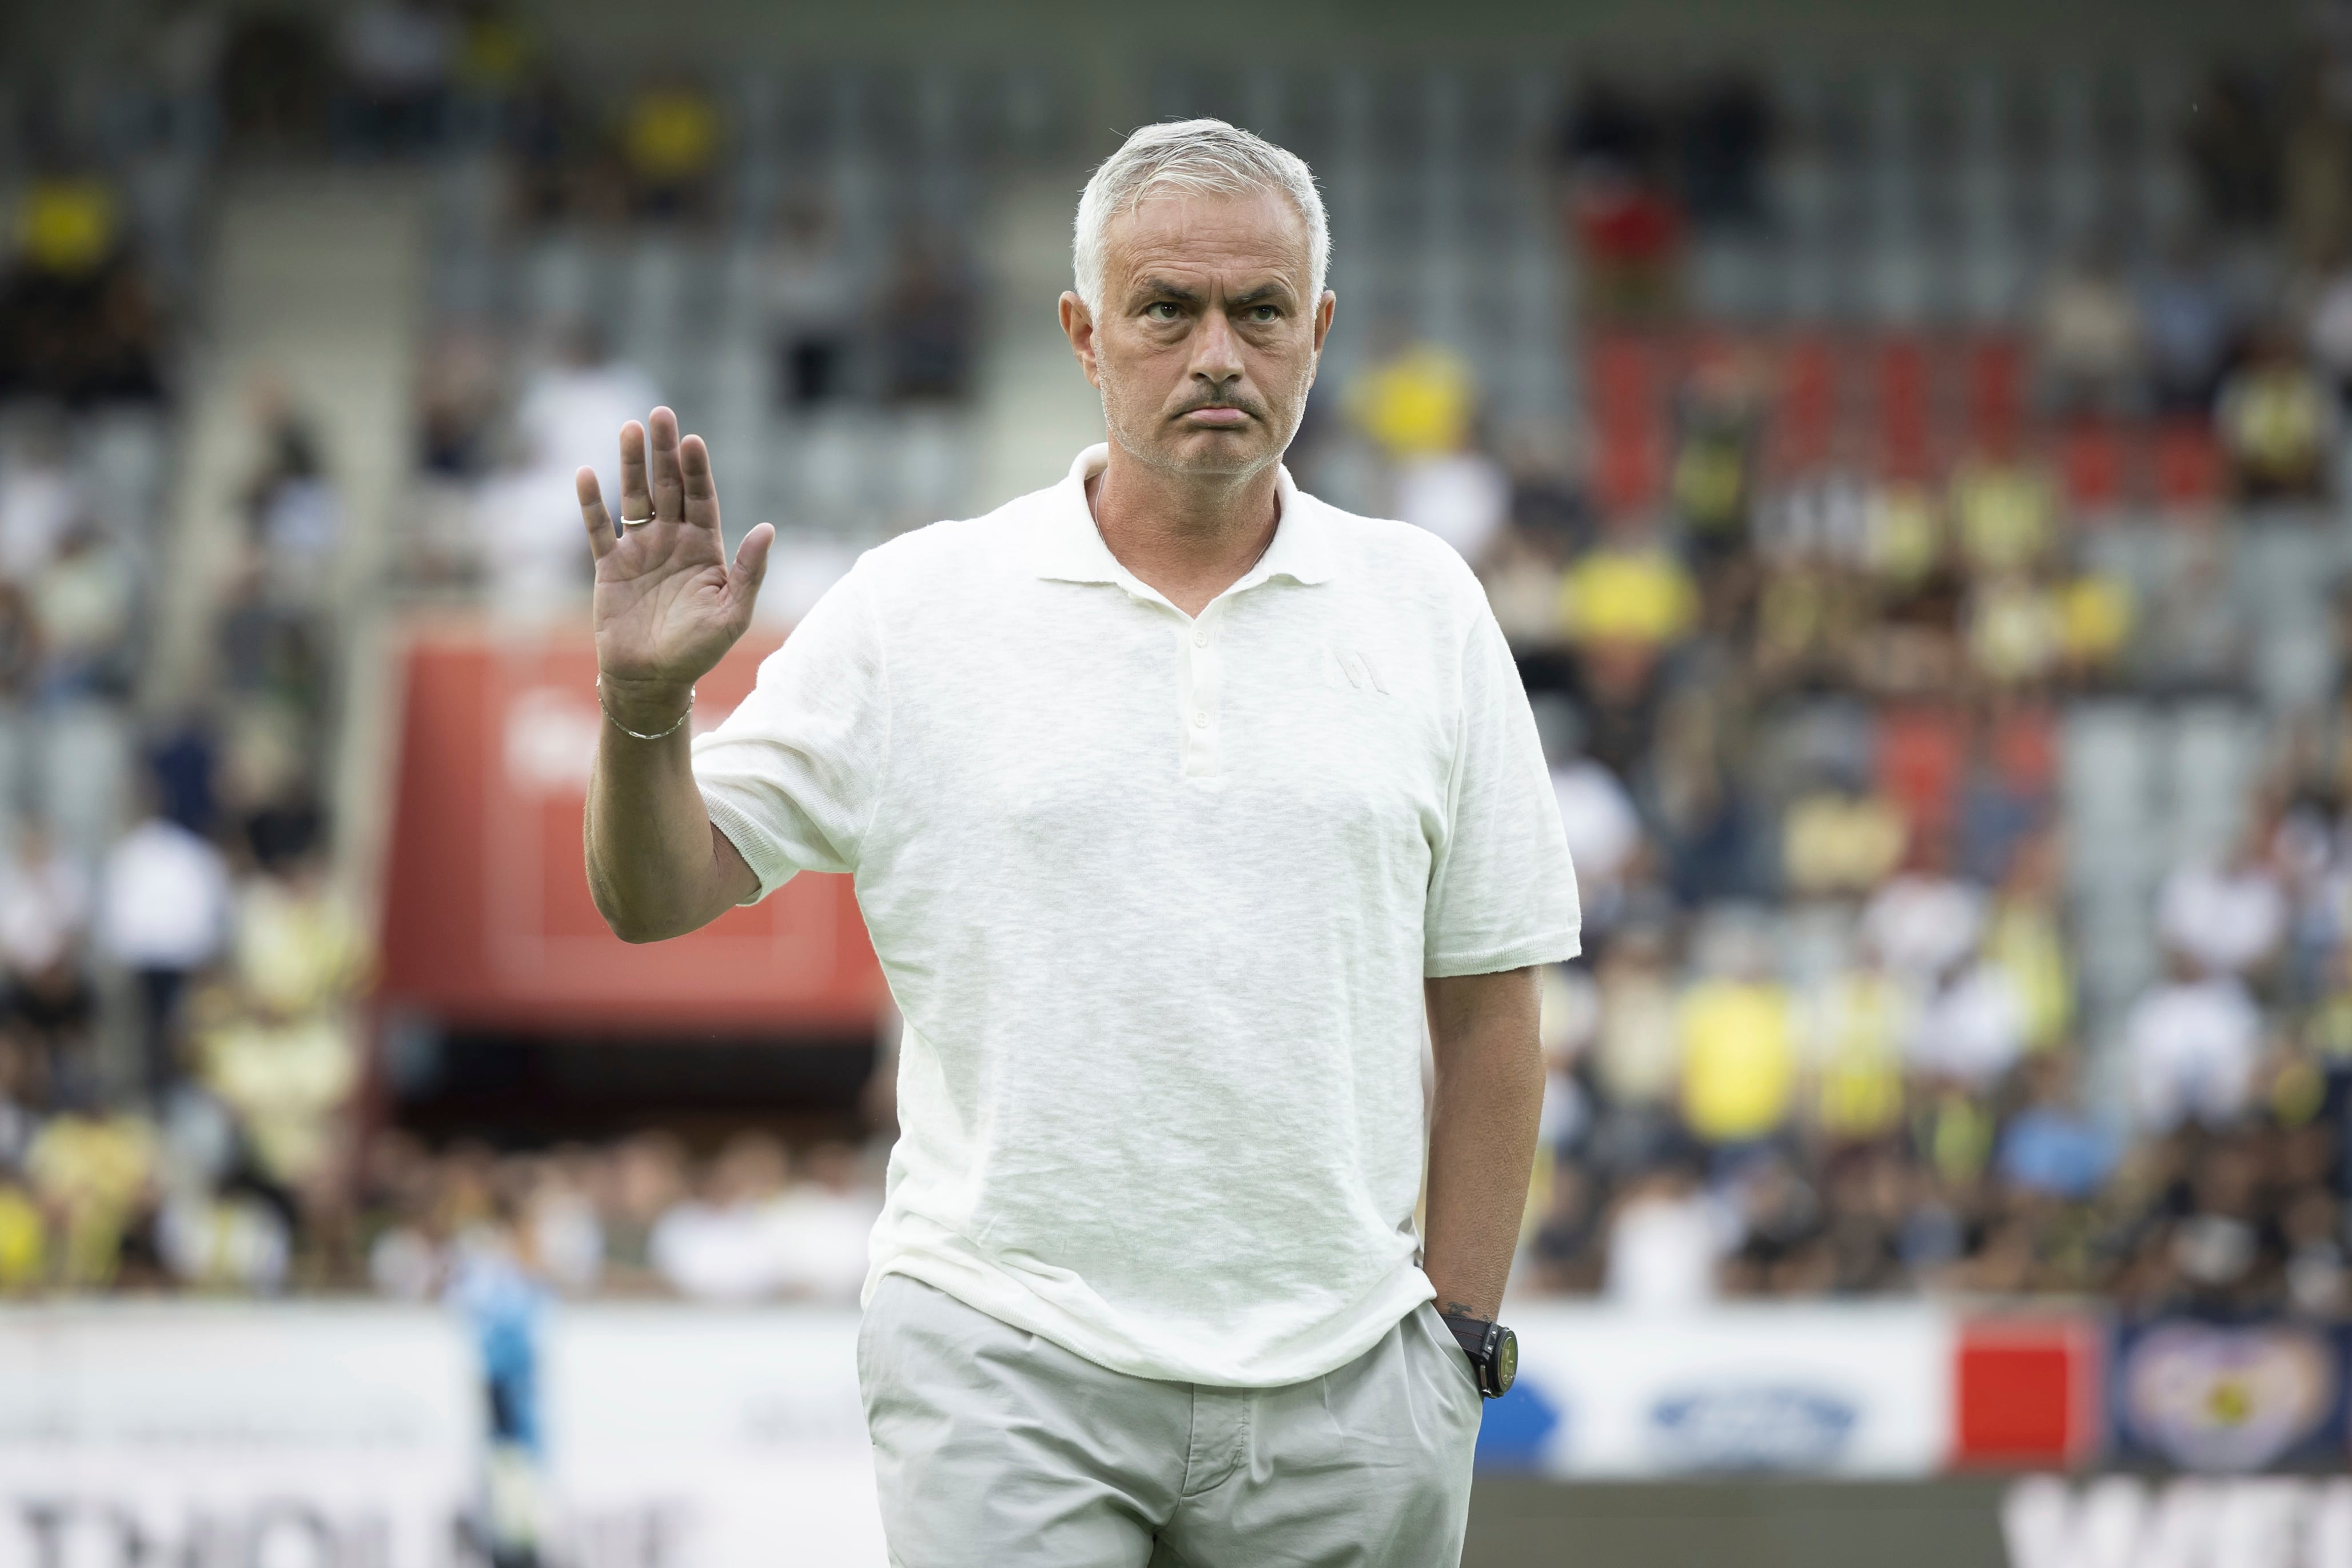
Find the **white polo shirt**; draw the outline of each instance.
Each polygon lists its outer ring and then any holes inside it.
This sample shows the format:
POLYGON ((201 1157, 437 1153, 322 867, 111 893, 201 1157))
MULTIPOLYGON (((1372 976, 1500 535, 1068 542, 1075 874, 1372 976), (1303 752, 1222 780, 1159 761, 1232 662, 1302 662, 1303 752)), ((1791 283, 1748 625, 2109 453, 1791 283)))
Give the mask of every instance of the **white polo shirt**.
POLYGON ((1280 521, 1262 559, 1192 619, 1122 568, 1092 525, 1083 484, 1107 459, 1096 445, 1060 483, 978 519, 935 524, 868 551, 762 666, 754 693, 694 749, 695 769, 712 817, 771 892, 801 869, 849 873, 905 1025, 897 1102, 901 1124, 867 1282, 901 1271, 1110 1368, 1142 1376, 1226 1385, 1276 1385, 1318 1375, 1358 1356, 1433 1291, 1420 1269, 1413 1217, 1425 1158, 1423 977, 1501 971, 1577 953, 1579 907, 1557 805, 1516 668, 1477 581, 1450 547, 1411 526, 1344 515, 1280 481, 1280 521))

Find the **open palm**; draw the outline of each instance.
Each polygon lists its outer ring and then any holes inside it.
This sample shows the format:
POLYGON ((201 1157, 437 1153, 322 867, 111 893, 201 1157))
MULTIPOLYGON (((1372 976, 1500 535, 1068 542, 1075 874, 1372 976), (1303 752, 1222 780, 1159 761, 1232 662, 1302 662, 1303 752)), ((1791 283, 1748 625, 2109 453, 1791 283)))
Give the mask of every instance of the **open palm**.
POLYGON ((606 511, 593 468, 581 467, 576 476, 578 496, 594 558, 593 620, 599 670, 607 685, 657 700, 689 685, 718 663, 748 627, 774 531, 764 522, 751 531, 730 564, 725 553, 715 482, 707 446, 698 435, 680 436, 675 413, 661 406, 642 425, 633 420, 621 428, 621 517, 627 524, 616 523, 606 511))

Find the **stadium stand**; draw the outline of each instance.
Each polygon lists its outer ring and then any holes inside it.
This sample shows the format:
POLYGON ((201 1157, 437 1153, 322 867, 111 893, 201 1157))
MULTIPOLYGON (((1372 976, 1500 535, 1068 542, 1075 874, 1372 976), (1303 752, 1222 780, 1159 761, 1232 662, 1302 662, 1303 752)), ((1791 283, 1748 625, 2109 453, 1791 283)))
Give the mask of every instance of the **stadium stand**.
MULTIPOLYGON (((1522 662, 1584 886, 1588 958, 1546 978, 1546 1129, 1521 1272, 1526 1289, 1656 1305, 1727 1296, 2096 1293, 2137 1305, 2352 1312, 2352 966, 2347 966, 2345 396, 2352 379, 2352 209, 2305 164, 2352 130, 2291 75, 2115 68, 1773 70, 1659 81, 1538 69, 1164 68, 1144 94, 1154 115, 1219 113, 1297 148, 1328 192, 1342 323, 1292 465, 1316 493, 1439 532, 1477 567, 1522 662), (2234 110, 2191 120, 2192 89, 2234 110)), ((0 1040, 0 1290, 440 1291, 471 1249, 506 1247, 558 1291, 844 1300, 856 1293, 877 1150, 759 1132, 555 1144, 517 1125, 503 1145, 423 1138, 388 1115, 379 1075, 396 1030, 365 1010, 372 919, 331 864, 360 622, 349 612, 475 607, 500 624, 562 624, 586 586, 568 475, 658 397, 712 442, 733 530, 779 521, 778 614, 789 620, 868 542, 999 498, 976 493, 992 279, 981 236, 1012 172, 1078 155, 1062 83, 993 70, 564 78, 527 35, 488 8, 417 34, 248 23, 115 81, 83 115, 15 103, 0 183, 20 220, 0 304, 0 750, 12 846, 0 889, 10 1020, 0 1040), (166 499, 193 419, 175 393, 197 313, 215 161, 291 149, 422 191, 427 244, 407 476, 366 581, 337 567, 364 498, 300 396, 263 384, 246 411, 261 455, 238 484, 247 562, 197 609, 206 675, 148 627, 175 552, 166 499)))

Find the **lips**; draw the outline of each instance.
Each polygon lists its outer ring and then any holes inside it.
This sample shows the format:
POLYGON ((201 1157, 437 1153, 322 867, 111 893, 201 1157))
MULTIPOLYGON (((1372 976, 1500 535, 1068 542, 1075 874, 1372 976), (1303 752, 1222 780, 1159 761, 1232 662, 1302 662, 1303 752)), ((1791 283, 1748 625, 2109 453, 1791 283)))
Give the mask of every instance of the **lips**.
POLYGON ((1187 412, 1182 417, 1196 423, 1215 426, 1232 426, 1244 423, 1251 416, 1244 411, 1236 407, 1220 405, 1198 408, 1187 412))

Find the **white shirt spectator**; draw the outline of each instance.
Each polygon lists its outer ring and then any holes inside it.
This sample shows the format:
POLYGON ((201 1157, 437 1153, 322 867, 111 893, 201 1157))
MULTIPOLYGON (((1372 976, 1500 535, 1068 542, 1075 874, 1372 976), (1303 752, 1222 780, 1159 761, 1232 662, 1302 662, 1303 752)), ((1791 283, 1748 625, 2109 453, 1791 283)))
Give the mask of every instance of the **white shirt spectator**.
POLYGON ((2164 984, 2136 1003, 2126 1023, 2126 1042, 2131 1069, 2134 1108, 2140 1125, 2150 1133, 2163 1134, 2191 1119, 2215 1127, 2231 1122, 2245 1107, 2262 1035, 2261 1017, 2242 985, 2233 977, 2164 984))
POLYGON ((1919 1071, 1952 1078, 1979 1088, 1991 1084, 2012 1066, 2023 1051, 2027 1024, 2024 1003, 2009 974, 1995 964, 1979 962, 1948 986, 1930 996, 1921 1009, 1912 1039, 1911 1061, 1919 1071))
MULTIPOLYGON (((592 584, 591 559, 585 550, 572 470, 542 465, 497 473, 484 481, 474 500, 475 537, 492 612, 501 620, 538 622, 580 614, 592 584)), ((605 490, 607 507, 617 519, 618 491, 605 490)))
POLYGON ((2270 868, 2257 862, 2231 866, 2206 861, 2184 865, 2168 876, 2158 898, 2158 926, 2161 940, 2209 974, 2236 975, 2255 967, 2277 948, 2286 930, 2288 904, 2283 886, 2270 868))
POLYGON ((1613 1305, 1647 1312, 1684 1310, 1705 1306, 1717 1297, 1717 1269, 1729 1241, 1727 1216, 1700 1192, 1679 1194, 1661 1190, 1633 1194, 1619 1210, 1609 1232, 1604 1292, 1613 1305))
POLYGON ((223 857, 212 844, 180 825, 152 817, 135 827, 113 846, 105 862, 101 890, 100 936, 107 952, 133 969, 187 971, 203 967, 220 955, 227 934, 231 899, 230 879, 223 857))
POLYGON ((1416 460, 1404 465, 1396 476, 1394 496, 1400 517, 1441 537, 1468 561, 1478 562, 1500 534, 1508 517, 1510 496, 1509 478, 1499 463, 1482 453, 1465 452, 1416 460))
POLYGON ((532 1257, 544 1275, 560 1289, 577 1293, 593 1290, 601 1277, 604 1249, 604 1228, 595 1207, 587 1195, 570 1185, 551 1182, 543 1185, 530 1199, 526 1219, 532 1257))
POLYGON ((814 1182, 803 1182, 770 1205, 764 1217, 767 1240, 774 1260, 776 1288, 788 1296, 843 1305, 856 1303, 868 1269, 871 1234, 882 1208, 878 1194, 856 1189, 836 1190, 814 1182))
POLYGON ((0 959, 11 972, 20 975, 38 974, 67 956, 88 925, 90 899, 89 880, 78 862, 45 843, 29 846, 0 869, 0 959))
POLYGON ((63 467, 45 463, 23 462, 0 467, 0 575, 25 581, 38 573, 69 528, 83 515, 85 501, 80 486, 63 467))
MULTIPOLYGON (((556 365, 541 371, 526 385, 515 413, 516 427, 530 466, 563 476, 567 486, 578 465, 593 466, 613 520, 620 522, 623 503, 619 479, 617 434, 625 422, 645 420, 658 400, 658 390, 651 379, 632 366, 621 363, 556 365)), ((572 521, 574 533, 581 528, 574 502, 572 521)))
POLYGON ((1553 770, 1550 777, 1572 863, 1589 899, 1592 888, 1615 884, 1642 843, 1641 820, 1622 786, 1605 766, 1580 758, 1553 770))
POLYGON ((1907 873, 1892 878, 1870 901, 1862 916, 1861 933, 1890 971, 1914 983, 1933 982, 1973 951, 1983 929, 1987 903, 1981 889, 1948 877, 1907 873))
POLYGON ((774 1239, 768 1226, 765 1204, 717 1205, 697 1199, 681 1203, 665 1213, 656 1224, 648 1240, 648 1258, 653 1269, 683 1295, 695 1299, 725 1301, 753 1301, 775 1292, 779 1276, 774 1239))

